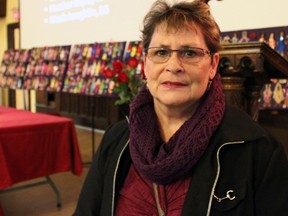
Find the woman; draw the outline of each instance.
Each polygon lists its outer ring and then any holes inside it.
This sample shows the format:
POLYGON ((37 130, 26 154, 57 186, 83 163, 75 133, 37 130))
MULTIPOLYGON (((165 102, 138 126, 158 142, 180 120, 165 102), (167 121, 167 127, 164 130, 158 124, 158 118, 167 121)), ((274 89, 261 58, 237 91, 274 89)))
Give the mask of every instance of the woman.
POLYGON ((177 3, 171 6, 160 0, 154 4, 144 20, 143 38, 144 56, 144 70, 147 81, 130 106, 129 120, 120 122, 108 129, 97 152, 83 187, 74 216, 111 215, 124 216, 131 215, 194 215, 198 216, 209 215, 280 215, 287 214, 288 207, 287 202, 288 170, 286 158, 282 150, 270 136, 244 113, 225 105, 220 76, 216 73, 219 60, 220 38, 219 28, 210 14, 208 5, 198 1, 177 3))

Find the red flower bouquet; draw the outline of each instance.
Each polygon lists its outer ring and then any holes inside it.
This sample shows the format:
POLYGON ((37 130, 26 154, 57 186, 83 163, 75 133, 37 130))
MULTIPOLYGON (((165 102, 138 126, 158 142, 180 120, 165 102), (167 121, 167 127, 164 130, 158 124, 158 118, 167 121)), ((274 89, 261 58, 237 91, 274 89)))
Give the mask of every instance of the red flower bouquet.
POLYGON ((127 64, 124 65, 122 61, 115 61, 111 64, 106 66, 106 67, 103 73, 105 77, 110 79, 114 81, 115 83, 113 90, 113 93, 117 94, 120 98, 114 103, 117 105, 125 104, 129 104, 131 102, 138 92, 143 83, 142 74, 143 76, 142 64, 139 64, 138 60, 136 58, 130 57, 132 58, 128 59, 127 64))

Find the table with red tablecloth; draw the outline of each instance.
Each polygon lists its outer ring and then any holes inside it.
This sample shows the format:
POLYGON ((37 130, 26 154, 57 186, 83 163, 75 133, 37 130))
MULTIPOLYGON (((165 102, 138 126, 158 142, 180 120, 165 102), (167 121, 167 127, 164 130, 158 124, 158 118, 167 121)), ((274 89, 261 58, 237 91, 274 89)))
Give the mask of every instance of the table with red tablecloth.
POLYGON ((58 116, 45 114, 35 113, 23 110, 18 110, 13 108, 0 106, 0 190, 7 188, 19 182, 41 177, 48 176, 56 173, 70 171, 76 175, 81 175, 82 171, 82 163, 74 122, 70 119, 58 116))

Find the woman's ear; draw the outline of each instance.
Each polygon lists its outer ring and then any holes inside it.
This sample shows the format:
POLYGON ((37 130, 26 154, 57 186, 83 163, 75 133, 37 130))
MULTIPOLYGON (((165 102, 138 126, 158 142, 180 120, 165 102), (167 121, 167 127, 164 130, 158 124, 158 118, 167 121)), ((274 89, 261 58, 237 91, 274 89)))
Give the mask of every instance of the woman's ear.
POLYGON ((142 57, 144 66, 145 67, 147 55, 146 53, 145 54, 144 52, 142 57))
POLYGON ((145 80, 147 76, 146 75, 145 70, 147 58, 147 54, 145 53, 143 53, 143 60, 142 65, 143 63, 142 67, 143 71, 143 77, 145 77, 145 80))
POLYGON ((147 80, 144 68, 144 59, 143 57, 141 64, 141 72, 142 80, 145 81, 147 80))
POLYGON ((211 68, 209 74, 209 79, 212 80, 216 74, 218 67, 220 57, 219 53, 215 53, 214 55, 213 53, 211 64, 211 68))

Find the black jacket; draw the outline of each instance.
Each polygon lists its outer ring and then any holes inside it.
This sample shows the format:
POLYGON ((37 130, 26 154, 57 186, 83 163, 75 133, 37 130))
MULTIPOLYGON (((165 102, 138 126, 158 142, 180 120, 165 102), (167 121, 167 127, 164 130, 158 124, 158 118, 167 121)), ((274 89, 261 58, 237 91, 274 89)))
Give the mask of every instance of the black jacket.
MULTIPOLYGON (((264 129, 260 127, 245 113, 234 108, 227 107, 223 120, 221 124, 215 133, 204 155, 191 171, 191 181, 182 212, 182 216, 200 216, 211 215, 215 216, 219 215, 244 216, 256 215, 263 216, 288 216, 288 163, 283 149, 264 129)), ((127 175, 131 162, 128 145, 129 141, 129 129, 126 121, 121 121, 108 129, 95 156, 82 189, 74 216, 94 216, 99 215, 106 216, 113 215, 115 205, 117 202, 118 193, 127 175)))

